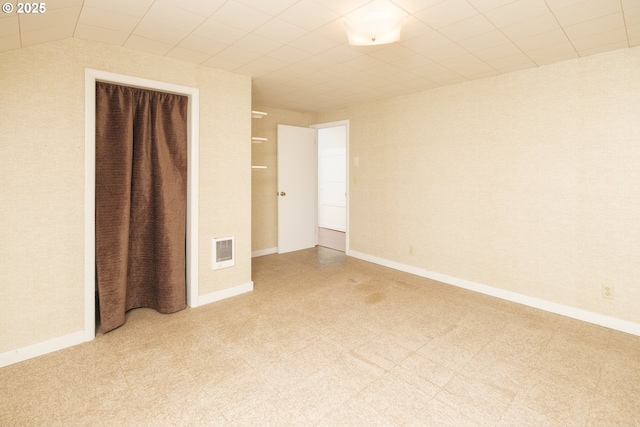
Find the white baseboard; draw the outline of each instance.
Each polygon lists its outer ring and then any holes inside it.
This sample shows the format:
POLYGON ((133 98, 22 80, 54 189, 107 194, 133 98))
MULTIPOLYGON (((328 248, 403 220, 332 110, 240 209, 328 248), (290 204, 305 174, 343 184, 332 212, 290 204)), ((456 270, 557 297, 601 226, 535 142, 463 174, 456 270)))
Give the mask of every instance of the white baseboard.
POLYGON ((415 275, 469 290, 550 312, 634 335, 640 336, 640 324, 624 320, 557 303, 478 283, 442 274, 384 259, 356 251, 350 250, 349 255, 356 258, 415 275))
POLYGON ((255 251, 251 253, 252 258, 255 257, 263 256, 271 254, 274 254, 278 252, 278 248, 276 247, 272 247, 274 248, 269 248, 255 251))
POLYGON ((36 357, 86 342, 86 336, 85 331, 80 331, 71 334, 21 348, 3 353, 0 354, 0 368, 36 357))
POLYGON ((239 295, 245 293, 253 291, 253 281, 242 285, 240 285, 230 288, 217 291, 204 295, 199 296, 198 301, 198 306, 200 306, 218 301, 239 295))

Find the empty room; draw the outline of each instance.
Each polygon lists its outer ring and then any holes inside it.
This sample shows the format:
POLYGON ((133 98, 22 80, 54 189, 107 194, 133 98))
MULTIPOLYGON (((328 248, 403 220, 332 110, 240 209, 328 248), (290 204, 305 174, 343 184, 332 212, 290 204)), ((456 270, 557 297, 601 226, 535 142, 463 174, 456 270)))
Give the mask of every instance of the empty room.
POLYGON ((640 2, 633 0, 326 0, 53 0, 39 3, 4 2, 0 16, 0 326, 0 425, 429 426, 640 426, 640 58, 640 2))

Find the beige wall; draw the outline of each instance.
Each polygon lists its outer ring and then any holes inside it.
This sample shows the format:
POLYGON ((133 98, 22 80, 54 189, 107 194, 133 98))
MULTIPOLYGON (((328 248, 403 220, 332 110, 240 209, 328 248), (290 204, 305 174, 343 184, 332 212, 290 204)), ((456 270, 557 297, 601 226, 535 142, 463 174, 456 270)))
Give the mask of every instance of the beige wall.
POLYGON ((200 295, 222 289, 249 283, 251 279, 250 254, 251 249, 250 214, 250 78, 106 45, 74 39, 71 39, 0 54, 0 236, 0 353, 9 351, 81 331, 84 325, 84 69, 91 68, 199 88, 200 92, 200 230, 199 271, 200 295), (218 235, 236 235, 236 266, 225 270, 211 271, 211 238, 218 235))
POLYGON ((254 252, 273 249, 278 246, 277 235, 277 138, 277 124, 305 127, 312 125, 311 115, 257 105, 253 105, 253 109, 269 113, 264 118, 252 120, 252 136, 268 138, 268 142, 259 144, 252 144, 252 165, 265 165, 268 169, 255 169, 252 173, 252 248, 254 252))
POLYGON ((640 322, 640 111, 640 48, 632 48, 570 61, 323 114, 313 118, 317 122, 350 119, 350 249, 376 257, 633 322, 640 322), (615 286, 614 300, 601 298, 602 284, 615 286), (361 166, 352 166, 356 155, 361 166))

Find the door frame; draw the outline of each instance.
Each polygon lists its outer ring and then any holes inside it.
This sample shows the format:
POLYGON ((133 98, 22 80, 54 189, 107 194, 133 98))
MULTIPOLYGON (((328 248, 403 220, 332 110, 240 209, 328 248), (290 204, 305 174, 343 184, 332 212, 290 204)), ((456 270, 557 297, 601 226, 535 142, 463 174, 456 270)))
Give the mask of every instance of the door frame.
POLYGON ((85 206, 84 309, 84 333, 85 341, 94 340, 96 331, 95 309, 96 274, 95 261, 95 134, 95 84, 99 81, 188 96, 187 133, 188 149, 187 172, 186 243, 186 290, 187 304, 191 307, 198 307, 198 226, 199 128, 199 89, 190 87, 86 68, 85 73, 85 206))
MULTIPOLYGON (((309 126, 316 130, 316 136, 317 134, 317 129, 328 128, 342 126, 346 126, 346 165, 345 163, 346 171, 346 191, 347 195, 346 200, 345 217, 345 254, 349 255, 350 251, 349 238, 349 221, 350 199, 350 145, 350 135, 349 120, 338 121, 316 124, 309 126)), ((317 215, 316 216, 316 227, 318 226, 317 215)), ((316 164, 318 160, 318 156, 316 152, 316 164)), ((316 147, 320 147, 318 143, 316 147)))

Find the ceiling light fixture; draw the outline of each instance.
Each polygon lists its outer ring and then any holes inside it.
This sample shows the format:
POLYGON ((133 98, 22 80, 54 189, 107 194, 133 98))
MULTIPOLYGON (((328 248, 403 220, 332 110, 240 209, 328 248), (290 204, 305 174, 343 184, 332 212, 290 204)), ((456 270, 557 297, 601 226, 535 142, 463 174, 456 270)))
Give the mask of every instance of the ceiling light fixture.
POLYGON ((344 22, 347 32, 348 40, 350 45, 361 46, 386 44, 395 42, 400 39, 402 18, 390 17, 378 10, 368 10, 360 15, 360 19, 346 18, 344 22))

